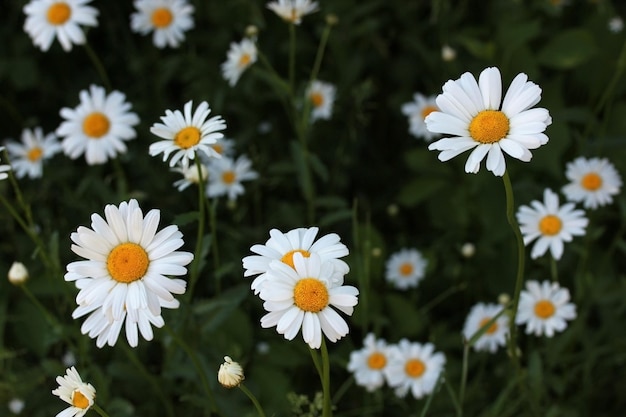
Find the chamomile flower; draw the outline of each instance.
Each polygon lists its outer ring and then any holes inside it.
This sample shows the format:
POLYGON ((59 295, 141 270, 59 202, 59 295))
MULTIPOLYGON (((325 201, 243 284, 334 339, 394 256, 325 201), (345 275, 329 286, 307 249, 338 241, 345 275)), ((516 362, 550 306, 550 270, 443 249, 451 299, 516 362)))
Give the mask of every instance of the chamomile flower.
POLYGON ((72 366, 66 370, 66 375, 57 377, 56 381, 60 386, 51 392, 70 405, 70 406, 56 415, 56 417, 81 417, 85 415, 90 408, 94 405, 96 394, 95 388, 89 383, 83 382, 77 370, 72 366))
POLYGON ((570 294, 568 288, 561 288, 557 282, 544 281, 540 283, 537 281, 526 281, 526 289, 521 292, 520 297, 519 305, 516 317, 516 324, 521 325, 526 324, 526 333, 538 336, 544 335, 551 338, 556 332, 562 332, 567 326, 567 321, 572 320, 576 318, 576 306, 570 302, 570 294))
POLYGON ((103 164, 109 159, 127 151, 125 142, 136 138, 136 130, 132 127, 140 123, 137 115, 131 111, 131 104, 126 101, 126 96, 118 91, 113 91, 107 95, 103 87, 91 85, 89 91, 83 90, 79 93, 80 103, 75 109, 61 108, 60 115, 65 119, 57 129, 55 134, 64 138, 61 144, 66 155, 74 160, 84 154, 88 165, 103 164))
POLYGON ((220 384, 227 388, 231 388, 239 386, 244 379, 244 374, 243 369, 239 363, 232 360, 229 356, 224 356, 224 363, 220 365, 218 373, 218 380, 220 384))
POLYGON ((421 138, 430 143, 434 138, 440 136, 437 134, 429 131, 426 126, 425 119, 428 115, 434 111, 440 110, 437 106, 435 96, 426 96, 420 93, 415 93, 413 97, 413 101, 403 104, 401 109, 403 114, 409 118, 409 133, 417 138, 421 138))
POLYGON ((188 166, 185 168, 179 166, 172 168, 172 172, 177 172, 183 175, 184 178, 179 180, 175 181, 173 185, 180 191, 184 190, 193 184, 198 184, 200 181, 200 176, 201 175, 202 180, 204 184, 208 176, 208 168, 204 163, 200 163, 200 175, 198 169, 198 168, 195 164, 188 166))
POLYGON ((193 254, 176 250, 184 244, 181 233, 174 224, 157 231, 161 212, 155 208, 144 215, 135 199, 117 205, 106 205, 104 218, 97 214, 92 215, 91 229, 81 226, 70 237, 74 243, 71 247, 72 251, 87 260, 73 262, 67 265, 66 281, 74 281, 79 291, 76 300, 78 306, 71 316, 75 319, 90 314, 81 327, 81 332, 95 338, 98 348, 107 343, 113 347, 124 323, 129 344, 134 347, 138 344, 138 330, 146 341, 154 338, 151 326, 162 327, 164 322, 161 316, 161 308, 177 308, 179 303, 172 294, 184 294, 186 285, 185 281, 166 277, 171 275, 178 276, 187 274, 185 266, 193 260, 193 254))
POLYGON ((81 26, 97 26, 98 9, 87 5, 92 0, 33 0, 24 6, 23 10, 27 17, 24 24, 24 31, 32 38, 34 45, 40 48, 44 52, 48 50, 56 37, 65 51, 71 51, 73 44, 83 44, 87 41, 81 26))
MULTIPOLYGON (((509 327, 509 317, 505 314, 501 314, 496 320, 476 341, 473 345, 474 350, 479 351, 488 351, 492 353, 496 352, 499 346, 505 346, 509 327)), ((463 336, 468 341, 484 326, 498 314, 502 311, 503 306, 499 304, 490 304, 478 303, 472 307, 466 319, 463 329, 463 336)))
POLYGON ((234 139, 220 138, 215 140, 217 141, 209 146, 218 154, 222 156, 225 156, 229 157, 233 156, 235 144, 234 139))
POLYGON ((162 153, 164 162, 172 153, 173 155, 169 162, 170 167, 174 166, 180 161, 183 168, 187 168, 190 160, 194 160, 196 151, 202 152, 209 157, 221 157, 211 146, 224 136, 220 131, 227 127, 221 116, 214 116, 207 120, 211 111, 208 103, 203 100, 192 115, 192 100, 184 104, 184 113, 178 110, 174 111, 166 110, 165 115, 161 117, 162 123, 155 123, 150 129, 151 133, 161 138, 166 139, 150 144, 149 153, 152 157, 162 153))
POLYGON ((6 147, 9 153, 11 160, 11 164, 17 178, 23 178, 27 176, 31 178, 40 178, 42 174, 43 161, 50 158, 61 150, 61 146, 53 132, 44 137, 43 131, 39 126, 34 129, 23 129, 21 137, 21 143, 13 141, 7 142, 6 147))
POLYGON ((227 53, 227 59, 221 66, 223 78, 226 79, 231 87, 235 86, 240 77, 246 69, 256 62, 257 58, 257 48, 254 42, 247 38, 238 43, 232 42, 229 50, 227 53))
POLYGON ((357 385, 365 387, 368 392, 372 392, 381 387, 385 384, 384 370, 389 362, 389 356, 387 342, 383 339, 376 339, 373 333, 368 333, 363 342, 363 347, 359 350, 351 352, 347 369, 354 374, 355 380, 357 385))
POLYGON ((319 230, 319 227, 299 228, 291 230, 285 234, 276 229, 269 230, 270 237, 264 245, 256 244, 249 249, 256 254, 244 257, 242 261, 245 277, 259 275, 251 284, 251 288, 257 295, 267 277, 267 273, 273 260, 278 260, 293 268, 293 257, 295 253, 301 253, 305 258, 314 253, 318 255, 323 263, 332 263, 338 280, 343 281, 343 276, 349 272, 349 265, 338 258, 346 256, 349 252, 347 247, 340 241, 340 237, 334 233, 325 235, 315 240, 319 230))
MULTIPOLYGON (((11 167, 8 165, 0 165, 0 181, 5 179, 9 177, 8 176, 7 172, 11 170, 11 167)), ((5 147, 4 146, 0 146, 0 153, 4 151, 5 147)))
POLYGON ((562 190, 568 200, 576 202, 583 202, 583 206, 588 209, 594 209, 608 204, 612 202, 613 196, 619 193, 622 182, 621 178, 614 166, 607 158, 592 158, 588 159, 580 157, 568 163, 566 167, 566 176, 570 182, 562 190))
POLYGON ((465 165, 465 171, 469 173, 478 173, 482 160, 487 156, 486 167, 497 176, 503 176, 506 166, 503 151, 510 156, 525 162, 531 161, 532 155, 529 149, 535 149, 548 142, 548 138, 543 132, 552 121, 548 111, 543 108, 531 108, 540 101, 541 88, 528 80, 527 75, 523 73, 518 74, 512 82, 502 102, 501 101, 502 84, 500 72, 497 68, 491 67, 482 71, 478 81, 467 71, 457 81, 450 80, 443 85, 443 93, 436 98, 436 103, 440 110, 430 113, 425 121, 429 131, 453 136, 440 139, 429 145, 428 149, 442 151, 438 157, 441 161, 446 161, 468 150, 473 149, 469 156, 465 165))
POLYGON ((151 32, 154 45, 159 48, 163 48, 167 46, 174 48, 178 47, 185 39, 185 32, 193 28, 194 24, 192 15, 194 11, 194 7, 186 0, 134 0, 134 6, 137 11, 131 15, 131 30, 142 35, 146 35, 151 32))
POLYGON ((573 203, 566 203, 560 207, 558 195, 548 189, 544 189, 544 202, 536 201, 531 201, 530 206, 520 206, 517 213, 517 218, 525 245, 537 239, 531 251, 531 258, 535 259, 542 255, 549 249, 553 258, 559 260, 563 253, 564 243, 572 240, 574 236, 584 236, 588 220, 585 216, 584 211, 576 209, 573 203))
POLYGON ((336 310, 352 316, 354 307, 358 302, 359 291, 353 286, 343 285, 343 280, 339 281, 335 278, 334 263, 324 262, 318 254, 312 253, 306 258, 299 251, 292 255, 293 267, 279 260, 272 260, 267 274, 272 277, 266 279, 258 296, 264 301, 263 307, 269 313, 261 318, 261 325, 264 329, 276 326, 277 333, 284 335, 285 339, 292 340, 301 330, 303 339, 311 348, 318 349, 321 345, 323 333, 330 342, 335 342, 349 333, 349 326, 336 310))
POLYGON ((280 17, 286 21, 296 25, 299 25, 303 16, 318 11, 318 3, 310 0, 278 0, 276 1, 272 1, 267 4, 268 8, 276 13, 280 17))
POLYGON ((434 345, 430 343, 423 344, 410 342, 406 339, 401 339, 397 345, 391 345, 389 348, 389 363, 383 372, 390 387, 395 388, 395 394, 403 399, 410 390, 414 398, 418 399, 431 393, 434 389, 440 374, 445 364, 445 356, 439 352, 434 352, 434 345))
POLYGON ((230 201, 235 201, 238 195, 242 195, 245 191, 242 182, 252 180, 258 178, 258 173, 251 168, 251 161, 244 155, 240 155, 236 160, 228 157, 223 157, 218 159, 212 160, 208 166, 209 174, 209 182, 207 186, 207 195, 210 197, 217 197, 227 195, 230 201))
POLYGON ((331 118, 336 92, 336 87, 330 83, 314 80, 308 88, 306 95, 311 104, 312 109, 311 114, 311 122, 319 119, 323 119, 327 120, 331 118))
POLYGON ((412 287, 416 287, 423 278, 425 274, 425 270, 427 266, 427 261, 417 249, 403 249, 390 256, 386 263, 386 272, 385 276, 388 282, 394 285, 395 288, 405 290, 412 287))

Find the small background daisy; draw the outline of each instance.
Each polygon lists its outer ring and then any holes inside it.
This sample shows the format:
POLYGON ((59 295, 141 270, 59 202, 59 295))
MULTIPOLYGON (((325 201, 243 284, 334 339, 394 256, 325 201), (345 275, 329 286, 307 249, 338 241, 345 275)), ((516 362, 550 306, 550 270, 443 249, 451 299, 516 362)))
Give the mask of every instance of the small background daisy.
POLYGON ((387 343, 384 339, 377 339, 373 333, 368 333, 363 342, 363 347, 359 350, 351 352, 347 369, 354 374, 355 380, 357 385, 365 387, 368 392, 372 392, 383 386, 385 382, 384 371, 389 362, 389 355, 387 343))
POLYGON ((193 16, 194 8, 187 0, 134 0, 134 7, 138 10, 131 15, 131 28, 135 32, 145 35, 151 32, 154 45, 159 48, 164 48, 168 46, 174 48, 178 47, 185 39, 185 32, 193 28, 194 24, 193 16))
POLYGON ((9 140, 6 144, 6 148, 10 154, 11 164, 17 178, 22 178, 27 176, 31 178, 39 178, 42 176, 44 160, 49 159, 57 153, 61 151, 61 146, 54 133, 50 133, 44 136, 42 128, 38 127, 32 129, 23 129, 21 137, 21 143, 9 140))
POLYGON ((314 80, 308 88, 306 96, 312 105, 311 121, 322 119, 326 120, 331 118, 336 94, 336 87, 330 83, 314 80))
POLYGON ((520 300, 516 318, 516 324, 526 326, 526 333, 538 336, 544 335, 551 338, 557 332, 562 332, 567 326, 567 322, 576 318, 576 306, 570 302, 570 294, 568 288, 561 288, 558 283, 546 281, 541 282, 533 281, 526 281, 526 289, 521 292, 520 300))
MULTIPOLYGON (((501 314, 496 320, 476 341, 472 347, 477 351, 488 351, 492 353, 496 352, 500 346, 505 346, 506 342, 506 338, 509 330, 509 317, 505 314, 501 314)), ((463 329, 463 337, 468 341, 489 321, 502 311, 503 306, 498 304, 491 304, 477 303, 472 308, 466 319, 463 329)))
POLYGON ((570 182, 562 190, 568 200, 576 202, 583 202, 583 206, 588 209, 594 209, 609 204, 613 201, 613 197, 619 193, 622 185, 622 179, 612 163, 607 158, 589 158, 579 157, 566 165, 566 176, 570 182))
POLYGON ((403 114, 408 117, 409 123, 409 133, 417 138, 422 138, 428 142, 439 136, 439 135, 428 130, 426 126, 425 119, 431 112, 439 110, 435 101, 436 97, 434 96, 426 96, 420 93, 415 93, 413 97, 413 101, 403 104, 401 108, 403 114))
POLYGON ((409 288, 416 287, 424 276, 427 265, 427 261, 417 249, 404 249, 392 254, 386 263, 386 271, 385 276, 387 280, 396 288, 405 290, 409 288))
POLYGON ((237 82, 245 70, 257 61, 257 48, 253 40, 247 38, 238 43, 232 42, 227 53, 227 60, 221 65, 222 75, 228 82, 231 87, 236 85, 237 82))
POLYGON ((278 0, 267 3, 267 7, 271 10, 274 11, 277 15, 286 21, 294 24, 299 25, 303 16, 310 14, 318 10, 318 3, 310 0, 278 0))
POLYGON ((208 174, 207 195, 210 197, 217 197, 226 195, 230 201, 236 200, 237 196, 241 195, 246 191, 241 182, 253 180, 258 178, 258 173, 252 169, 252 162, 244 155, 240 155, 236 160, 225 156, 217 159, 210 160, 208 167, 209 175, 208 174))

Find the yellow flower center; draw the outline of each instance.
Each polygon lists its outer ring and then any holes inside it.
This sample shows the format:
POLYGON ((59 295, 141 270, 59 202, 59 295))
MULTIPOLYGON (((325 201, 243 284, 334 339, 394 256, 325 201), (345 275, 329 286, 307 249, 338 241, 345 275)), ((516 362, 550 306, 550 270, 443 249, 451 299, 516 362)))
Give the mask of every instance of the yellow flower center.
POLYGON ((368 366, 370 369, 379 370, 385 367, 387 360, 385 355, 379 352, 373 352, 368 358, 367 362, 368 366))
POLYGON ((174 139, 174 143, 180 147, 180 148, 187 149, 199 143, 201 137, 201 133, 199 129, 193 126, 189 126, 182 129, 175 135, 174 139))
POLYGON ((486 144, 497 142, 506 137, 509 131, 509 120, 503 112, 495 110, 484 110, 477 114, 470 123, 469 128, 470 135, 475 141, 486 144))
POLYGON ((47 14, 47 19, 50 24, 55 25, 61 25, 70 19, 72 11, 71 7, 67 4, 63 2, 56 2, 51 5, 48 9, 47 14))
POLYGON ((75 390, 72 395, 72 405, 75 407, 82 409, 87 409, 89 406, 89 402, 88 398, 79 391, 75 390))
POLYGON ((158 8, 153 11, 151 18, 152 23, 156 28, 161 29, 169 26, 173 20, 173 15, 171 11, 167 8, 158 8))
POLYGON ((548 300, 540 300, 535 304, 534 311, 537 316, 542 319, 547 319, 553 316, 555 312, 556 308, 552 302, 548 300))
POLYGON ((35 162, 39 160, 42 156, 43 154, 43 150, 39 147, 34 147, 28 151, 26 156, 31 162, 35 162))
POLYGON ((603 182, 602 177, 596 173, 590 172, 584 176, 581 180, 581 185, 585 190, 593 191, 597 190, 602 186, 603 182))
POLYGON ((230 184, 234 183, 236 179, 236 175, 234 171, 226 171, 222 173, 222 179, 223 183, 230 185, 230 184))
POLYGON ((249 54, 245 53, 241 55, 240 59, 239 57, 238 66, 240 67, 244 67, 250 64, 251 60, 251 56, 249 54))
POLYGON ((422 376, 426 369, 425 364, 421 360, 417 359, 411 359, 406 362, 405 367, 405 372, 409 377, 416 378, 422 376))
POLYGON ((422 118, 424 119, 431 113, 435 111, 438 111, 438 109, 436 106, 428 105, 422 109, 421 114, 422 118))
MULTIPOLYGON (((492 334, 496 332, 498 328, 497 322, 493 322, 486 331, 486 334, 492 334)), ((479 324, 479 328, 481 328, 487 324, 492 318, 488 317, 486 317, 481 320, 479 324)))
POLYGON ((98 112, 94 112, 85 117, 83 124, 83 130, 85 134, 91 138, 97 139, 103 136, 109 131, 110 127, 110 122, 106 115, 102 113, 98 112))
POLYGON ((310 94, 310 99, 314 107, 317 107, 315 108, 322 106, 324 102, 324 98, 322 94, 318 92, 314 92, 310 94))
POLYGON ((407 276, 411 274, 413 272, 414 268, 412 264, 407 262, 408 263, 403 263, 399 268, 399 273, 403 276, 407 276))
POLYGON ((219 144, 213 144, 212 146, 211 144, 212 149, 219 154, 222 154, 224 149, 223 150, 223 146, 219 144))
POLYGON ((150 262, 147 253, 142 246, 135 243, 128 242, 117 245, 109 254, 107 258, 107 270, 113 279, 121 283, 129 283, 142 278, 145 274, 148 268, 150 262))
POLYGON ((294 250, 290 251, 284 255, 281 259, 282 262, 288 265, 293 268, 294 268, 293 255, 296 253, 301 253, 303 257, 307 258, 311 255, 308 251, 300 249, 296 249, 298 250, 294 250))
POLYGON ((559 217, 552 215, 546 215, 540 220, 539 224, 539 228, 540 232, 544 235, 552 236, 558 234, 562 227, 562 223, 559 217))
POLYGON ((328 291, 325 284, 320 280, 313 278, 304 278, 297 282, 294 288, 294 302, 296 306, 305 311, 317 313, 323 310, 328 305, 329 297, 328 291))

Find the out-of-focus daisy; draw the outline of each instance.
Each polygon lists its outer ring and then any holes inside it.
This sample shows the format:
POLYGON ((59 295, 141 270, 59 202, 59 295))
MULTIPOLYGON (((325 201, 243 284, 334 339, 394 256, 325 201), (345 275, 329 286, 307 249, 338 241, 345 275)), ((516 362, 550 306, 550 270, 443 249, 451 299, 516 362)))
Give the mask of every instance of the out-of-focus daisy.
POLYGON ((230 157, 233 156, 234 149, 235 145, 235 141, 232 139, 222 138, 218 138, 215 143, 209 145, 216 153, 222 156, 226 156, 230 157))
MULTIPOLYGON (((180 191, 184 190, 193 184, 198 184, 200 179, 198 168, 195 164, 188 166, 184 168, 179 166, 172 168, 172 172, 177 172, 183 175, 184 178, 175 181, 173 185, 180 191)), ((200 174, 202 177, 202 181, 205 182, 208 176, 208 168, 204 163, 200 163, 200 174)))
POLYGON ((220 384, 227 388, 232 388, 237 386, 241 384, 244 379, 244 374, 243 369, 239 363, 232 360, 229 356, 225 356, 224 359, 225 363, 221 364, 218 373, 218 380, 220 384))
POLYGON ((306 257, 300 252, 295 252, 292 257, 293 267, 279 260, 272 260, 267 274, 272 277, 266 279, 258 296, 264 301, 263 307, 269 313, 261 318, 261 327, 266 328, 273 327, 288 340, 292 340, 301 330, 304 341, 313 349, 321 347, 322 333, 333 343, 349 333, 349 326, 336 310, 352 316, 354 307, 358 302, 358 290, 352 286, 343 285, 343 279, 336 280, 333 262, 323 262, 319 254, 313 253, 306 257))
POLYGON ((613 33, 619 33, 623 30, 624 24, 624 23, 623 19, 619 16, 615 16, 609 20, 608 25, 609 30, 613 33))
POLYGON ((333 105, 335 100, 336 90, 335 86, 326 82, 314 80, 309 87, 307 91, 306 96, 310 102, 312 107, 311 116, 311 122, 320 119, 330 119, 332 115, 333 105))
POLYGON ((9 153, 11 160, 11 165, 17 178, 22 178, 26 176, 33 178, 38 178, 42 176, 43 161, 50 158, 61 150, 61 146, 54 133, 50 133, 44 137, 43 130, 37 126, 34 130, 28 129, 23 129, 21 137, 21 143, 13 141, 7 142, 6 147, 9 153))
MULTIPOLYGON (((476 351, 488 351, 492 353, 496 352, 499 346, 505 346, 509 327, 509 319, 506 314, 502 314, 489 327, 481 337, 477 339, 473 346, 476 351)), ((502 311, 503 306, 499 304, 490 304, 478 303, 472 307, 466 319, 462 333, 465 339, 469 341, 476 332, 477 332, 498 314, 502 311)))
POLYGON ((526 324, 526 333, 538 336, 544 335, 551 338, 557 332, 562 332, 567 326, 566 320, 572 320, 576 318, 576 306, 570 302, 570 294, 568 288, 561 288, 558 283, 547 281, 540 282, 536 281, 526 281, 526 289, 521 292, 518 310, 516 317, 516 324, 521 325, 526 324))
POLYGON ((149 148, 149 154, 153 156, 163 153, 163 162, 173 153, 172 157, 169 162, 170 167, 174 166, 180 161, 183 168, 188 167, 189 161, 195 159, 195 152, 199 151, 210 157, 218 157, 222 156, 211 147, 216 141, 224 136, 220 131, 227 127, 221 116, 214 116, 207 120, 211 111, 208 103, 203 100, 192 115, 192 100, 184 104, 184 113, 179 110, 174 111, 166 110, 165 115, 161 117, 162 123, 155 123, 150 129, 151 133, 161 138, 165 139, 151 144, 149 148))
POLYGON ((386 263, 386 272, 385 276, 388 282, 392 283, 396 289, 406 289, 417 286, 419 282, 424 276, 427 265, 427 261, 417 249, 403 249, 390 256, 386 263))
POLYGON ((61 108, 60 115, 65 119, 57 129, 56 134, 63 138, 62 145, 65 154, 73 160, 84 154, 87 164, 92 165, 105 163, 109 159, 127 151, 125 142, 135 138, 137 133, 133 127, 139 123, 139 117, 131 111, 131 104, 127 102, 124 94, 115 90, 107 95, 103 87, 91 85, 89 91, 83 90, 79 93, 80 103, 75 109, 61 108))
POLYGON ((122 203, 118 206, 108 204, 105 208, 105 218, 92 213, 91 229, 81 226, 70 237, 74 243, 71 247, 72 251, 87 260, 73 262, 67 265, 66 281, 73 281, 80 290, 76 298, 78 306, 71 316, 77 318, 90 314, 81 327, 82 333, 96 339, 96 345, 101 348, 107 342, 111 347, 116 343, 121 327, 125 323, 127 341, 133 347, 138 345, 138 330, 147 341, 153 338, 152 325, 162 327, 164 322, 161 316, 161 308, 178 308, 179 302, 172 295, 185 293, 186 282, 180 279, 169 279, 169 275, 179 276, 187 274, 185 266, 191 262, 193 255, 187 252, 177 251, 183 244, 182 234, 174 224, 157 231, 161 211, 154 209, 144 215, 135 199, 122 203))
MULTIPOLYGON (((11 167, 8 165, 0 165, 0 180, 4 180, 4 179, 8 178, 8 176, 7 172, 11 170, 11 167)), ((5 149, 5 147, 4 146, 0 146, 0 153, 4 151, 5 149)))
POLYGON ((258 173, 251 168, 252 162, 244 155, 240 155, 236 160, 226 157, 212 160, 208 166, 209 174, 209 182, 207 185, 207 195, 210 197, 217 197, 227 195, 230 201, 236 200, 237 196, 246 192, 241 182, 252 180, 258 178, 258 173))
POLYGON ((256 62, 257 58, 257 48, 254 42, 247 38, 238 43, 232 42, 227 53, 227 60, 221 65, 222 75, 228 82, 231 87, 236 85, 237 81, 246 69, 256 62))
POLYGON ((583 157, 579 157, 566 165, 566 176, 570 182, 562 190, 568 200, 576 202, 583 202, 584 207, 588 209, 594 209, 611 203, 613 199, 612 196, 619 193, 622 182, 621 178, 614 166, 607 158, 593 158, 587 159, 583 157))
POLYGON ((559 260, 563 253, 564 242, 570 242, 574 236, 584 236, 588 221, 583 210, 575 209, 574 203, 566 203, 560 207, 558 195, 548 189, 544 189, 544 202, 536 201, 531 201, 530 206, 520 206, 517 213, 517 219, 520 224, 520 230, 523 235, 525 246, 537 239, 531 251, 531 258, 535 259, 543 255, 549 248, 553 258, 559 260))
POLYGON ((383 339, 376 339, 373 333, 368 333, 363 342, 363 347, 359 350, 351 352, 347 369, 354 374, 357 385, 365 387, 367 391, 372 392, 383 386, 385 380, 383 372, 389 362, 389 356, 387 342, 383 339))
POLYGON ((428 130, 426 126, 425 119, 431 112, 439 110, 435 100, 435 96, 425 96, 420 93, 415 93, 413 97, 414 101, 403 104, 401 109, 403 114, 409 118, 409 133, 415 137, 420 138, 424 138, 425 141, 429 142, 439 135, 428 130))
POLYGON ((348 248, 340 240, 339 234, 333 233, 325 235, 316 240, 315 239, 319 230, 319 227, 299 228, 283 233, 276 229, 269 230, 270 237, 264 245, 256 244, 249 249, 256 254, 244 257, 242 261, 245 277, 259 275, 250 286, 257 295, 262 285, 267 278, 266 274, 270 267, 270 263, 274 260, 280 261, 293 268, 293 257, 295 253, 301 253, 305 258, 314 253, 318 255, 323 263, 333 263, 335 273, 339 276, 338 279, 343 280, 343 276, 349 272, 349 266, 344 261, 337 259, 348 255, 348 248))
POLYGON ((390 387, 395 388, 395 394, 399 397, 404 397, 410 390, 414 398, 419 399, 433 391, 437 381, 445 363, 445 356, 439 352, 434 352, 434 345, 430 343, 423 344, 410 342, 406 339, 401 339, 398 344, 389 346, 389 363, 384 371, 388 383, 390 387))
POLYGON ((87 5, 92 0, 33 0, 24 6, 23 12, 27 15, 24 25, 24 29, 32 39, 35 46, 39 47, 43 51, 47 51, 56 37, 64 50, 69 52, 74 44, 83 44, 87 41, 81 26, 97 26, 98 9, 87 5))
POLYGON ((280 17, 286 21, 296 25, 299 25, 303 16, 318 11, 318 3, 310 0, 279 0, 277 1, 272 1, 267 4, 268 8, 276 13, 280 17))
POLYGON ((195 27, 192 15, 194 11, 194 7, 185 0, 135 0, 134 4, 136 11, 131 16, 131 28, 134 32, 144 35, 153 32, 153 42, 156 47, 161 48, 168 46, 174 48, 178 47, 185 38, 185 32, 195 27))
POLYGON ((83 382, 77 370, 72 366, 66 370, 66 375, 57 377, 56 381, 60 386, 51 392, 70 405, 68 408, 57 414, 57 417, 81 417, 85 415, 90 408, 94 405, 96 394, 95 388, 89 383, 83 382))
POLYGON ((25 402, 23 399, 19 398, 12 398, 8 403, 7 405, 10 412, 15 415, 19 415, 24 410, 25 406, 25 402))
POLYGON ((497 176, 503 176, 506 166, 503 151, 509 155, 524 162, 531 161, 532 155, 529 149, 535 149, 548 142, 548 138, 543 132, 552 121, 548 111, 543 108, 530 108, 540 102, 541 88, 528 80, 527 75, 523 73, 518 74, 512 82, 502 102, 501 101, 502 84, 500 71, 495 66, 482 71, 477 82, 473 75, 468 72, 464 73, 457 81, 450 80, 443 85, 443 93, 436 98, 436 103, 440 110, 430 113, 425 121, 429 131, 453 136, 441 139, 429 145, 428 149, 442 151, 438 157, 441 161, 446 161, 468 150, 473 149, 469 156, 465 165, 465 171, 469 173, 478 173, 482 160, 487 156, 486 167, 497 176))

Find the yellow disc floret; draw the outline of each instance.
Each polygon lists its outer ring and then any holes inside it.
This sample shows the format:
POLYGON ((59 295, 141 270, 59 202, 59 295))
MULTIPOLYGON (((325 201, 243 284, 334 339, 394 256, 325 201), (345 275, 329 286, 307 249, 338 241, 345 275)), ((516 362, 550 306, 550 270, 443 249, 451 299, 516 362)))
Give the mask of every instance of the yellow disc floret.
POLYGON ((413 272, 414 268, 412 264, 407 262, 400 265, 399 270, 400 275, 404 276, 408 276, 413 272))
POLYGON ((367 364, 370 369, 379 370, 385 367, 386 363, 387 363, 387 359, 385 355, 379 352, 374 352, 368 357, 367 362, 367 364))
POLYGON ((562 227, 562 222, 558 216, 552 215, 546 215, 540 220, 539 225, 539 229, 542 234, 550 236, 557 235, 560 231, 562 227))
POLYGON ((126 242, 118 245, 112 249, 107 258, 107 270, 113 279, 121 283, 129 283, 142 278, 145 274, 148 268, 150 261, 147 253, 142 246, 135 243, 126 242))
POLYGON ((424 119, 431 113, 435 111, 438 111, 438 109, 436 106, 428 105, 422 109, 421 114, 422 118, 424 119))
POLYGON ((153 11, 151 16, 151 20, 153 25, 158 29, 166 28, 172 23, 173 19, 173 15, 169 8, 158 8, 153 11))
POLYGON ((230 170, 222 173, 222 182, 229 185, 234 183, 236 179, 236 175, 234 171, 230 171, 230 170))
POLYGON ((72 10, 70 6, 64 2, 56 2, 51 5, 48 9, 46 17, 49 23, 53 25, 61 25, 65 23, 71 18, 72 10))
POLYGON ((39 160, 42 156, 43 154, 43 150, 39 147, 32 147, 27 153, 27 157, 31 162, 35 162, 39 160))
POLYGON ((249 54, 245 53, 243 54, 242 54, 238 61, 238 66, 241 68, 245 67, 250 64, 251 60, 251 56, 249 54))
POLYGON ((508 117, 503 112, 495 110, 484 110, 477 114, 470 123, 469 130, 471 137, 476 141, 485 144, 489 144, 497 142, 506 137, 509 131, 510 126, 508 117))
POLYGON ((581 180, 581 186, 585 189, 589 191, 593 191, 597 190, 602 186, 603 182, 602 177, 596 173, 591 172, 583 176, 581 180))
POLYGON ((547 319, 553 316, 556 310, 554 304, 549 300, 540 300, 535 304, 534 311, 537 316, 542 319, 547 319))
POLYGON ((318 92, 314 92, 310 95, 310 99, 314 107, 317 107, 315 108, 322 106, 324 102, 324 98, 322 94, 318 92))
POLYGON ((414 378, 418 378, 423 375, 426 370, 425 364, 420 360, 415 358, 407 361, 405 365, 405 373, 410 377, 414 378))
POLYGON ((87 409, 89 406, 89 399, 78 390, 75 390, 72 394, 72 405, 77 408, 83 409, 87 409))
POLYGON ((311 255, 308 251, 300 249, 296 249, 298 250, 293 250, 286 253, 286 254, 282 256, 281 261, 286 264, 293 268, 294 268, 293 255, 296 253, 300 253, 305 258, 307 258, 311 255))
POLYGON ((110 128, 110 122, 108 118, 105 114, 98 112, 94 112, 85 117, 83 124, 83 131, 88 137, 97 139, 107 134, 110 128))
POLYGON ((321 311, 328 306, 329 296, 326 285, 320 280, 313 278, 304 278, 297 282, 294 288, 294 304, 303 311, 316 313, 321 311))
MULTIPOLYGON (((496 332, 498 328, 497 322, 493 322, 486 331, 486 334, 492 334, 496 332)), ((488 317, 486 317, 481 320, 479 324, 479 328, 481 328, 487 324, 492 318, 488 317)))
POLYGON ((174 143, 181 148, 186 149, 196 145, 200 142, 201 137, 201 133, 199 129, 193 126, 189 126, 182 129, 175 135, 174 139, 174 143))

